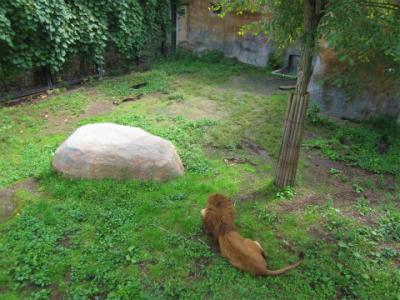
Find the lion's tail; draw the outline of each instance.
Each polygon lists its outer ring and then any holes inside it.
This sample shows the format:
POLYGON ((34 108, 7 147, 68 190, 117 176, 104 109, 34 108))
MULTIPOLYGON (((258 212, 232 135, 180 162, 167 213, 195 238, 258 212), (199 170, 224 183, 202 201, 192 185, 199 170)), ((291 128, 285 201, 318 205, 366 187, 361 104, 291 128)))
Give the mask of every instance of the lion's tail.
POLYGON ((304 255, 302 252, 300 255, 300 261, 297 262, 293 264, 287 266, 278 270, 271 270, 265 269, 265 270, 262 275, 269 276, 276 276, 284 273, 297 267, 302 263, 304 256, 304 255))

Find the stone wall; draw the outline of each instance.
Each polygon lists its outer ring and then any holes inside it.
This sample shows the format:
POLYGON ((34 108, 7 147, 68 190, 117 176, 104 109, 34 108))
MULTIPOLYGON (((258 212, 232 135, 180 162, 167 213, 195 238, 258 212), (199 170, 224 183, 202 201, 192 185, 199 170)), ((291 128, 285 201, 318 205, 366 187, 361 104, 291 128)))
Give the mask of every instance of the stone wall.
POLYGON ((223 52, 226 56, 235 57, 242 62, 262 67, 267 65, 269 54, 274 51, 272 44, 268 42, 265 36, 254 36, 249 34, 242 37, 238 35, 241 27, 246 24, 260 19, 260 15, 254 14, 246 14, 239 16, 230 14, 222 18, 216 13, 209 10, 210 1, 204 0, 189 0, 186 2, 187 8, 188 43, 191 48, 206 48, 210 50, 218 50, 223 52))

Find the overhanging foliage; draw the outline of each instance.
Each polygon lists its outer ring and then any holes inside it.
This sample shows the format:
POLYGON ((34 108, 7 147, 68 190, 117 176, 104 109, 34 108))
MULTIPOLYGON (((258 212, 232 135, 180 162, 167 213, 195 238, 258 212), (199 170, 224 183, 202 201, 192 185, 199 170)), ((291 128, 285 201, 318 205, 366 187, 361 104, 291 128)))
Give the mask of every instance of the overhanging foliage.
MULTIPOLYGON (((327 42, 329 47, 335 49, 340 56, 340 60, 351 62, 355 59, 364 62, 375 62, 382 59, 400 65, 400 5, 390 1, 338 0, 333 1, 327 0, 315 0, 320 9, 319 15, 321 19, 318 28, 318 39, 327 42)), ((266 33, 277 44, 281 46, 287 46, 305 37, 303 35, 303 1, 283 0, 245 0, 241 1, 231 0, 218 1, 226 14, 230 12, 241 14, 248 12, 256 12, 261 13, 265 16, 261 22, 248 24, 243 28, 243 32, 266 33)))

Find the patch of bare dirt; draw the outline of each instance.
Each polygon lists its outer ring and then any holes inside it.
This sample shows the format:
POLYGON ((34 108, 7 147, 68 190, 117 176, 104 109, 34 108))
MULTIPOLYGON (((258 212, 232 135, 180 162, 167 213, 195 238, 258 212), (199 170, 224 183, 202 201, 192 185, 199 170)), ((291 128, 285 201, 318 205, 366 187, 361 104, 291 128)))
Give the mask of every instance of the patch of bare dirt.
POLYGON ((112 111, 115 107, 110 101, 97 101, 89 104, 90 105, 86 108, 85 113, 80 116, 80 119, 82 119, 94 116, 103 115, 108 113, 112 111))
POLYGON ((196 259, 193 267, 188 275, 189 279, 194 280, 195 280, 202 275, 201 274, 202 269, 204 269, 210 266, 212 262, 211 263, 211 258, 207 257, 204 258, 196 259))
POLYGON ((254 192, 246 193, 239 193, 233 197, 232 196, 232 201, 235 203, 242 202, 246 202, 251 201, 249 202, 265 199, 267 195, 264 191, 252 191, 254 192))
POLYGON ((71 246, 71 242, 70 237, 66 235, 67 236, 64 236, 60 241, 59 239, 58 244, 65 248, 69 248, 71 246))
MULTIPOLYGON (((339 192, 333 193, 333 203, 334 207, 339 208, 342 214, 346 216, 351 217, 359 223, 365 225, 374 226, 378 225, 376 220, 381 216, 376 212, 371 212, 367 214, 361 214, 354 209, 354 205, 359 195, 352 191, 343 191, 339 192)), ((315 205, 319 206, 324 204, 326 200, 323 196, 319 196, 316 194, 309 194, 307 195, 297 196, 290 200, 284 201, 279 203, 276 209, 277 212, 282 213, 288 213, 298 211, 303 211, 310 205, 315 205)))
POLYGON ((304 138, 305 142, 307 140, 313 139, 318 137, 318 136, 315 132, 309 131, 305 131, 304 134, 304 138))
POLYGON ((17 191, 24 189, 32 193, 37 193, 38 187, 38 182, 34 179, 28 179, 21 181, 10 186, 0 191, 0 223, 5 221, 9 217, 14 214, 14 213, 17 208, 18 204, 14 201, 14 197, 17 191))
POLYGON ((97 102, 92 102, 88 105, 83 114, 77 115, 70 115, 62 113, 45 113, 42 117, 48 120, 48 128, 43 131, 44 134, 48 134, 61 131, 70 131, 76 127, 76 123, 80 120, 91 117, 95 116, 104 115, 112 111, 116 107, 109 101, 95 101, 97 102))
POLYGON ((270 95, 276 93, 287 93, 287 91, 280 91, 279 87, 283 85, 294 85, 297 81, 288 79, 276 77, 271 77, 263 75, 249 75, 248 74, 244 75, 234 76, 225 86, 226 89, 233 90, 241 93, 246 92, 251 92, 255 94, 262 95, 270 95))
POLYGON ((330 233, 326 232, 323 228, 323 224, 319 224, 311 226, 308 232, 312 236, 317 240, 321 240, 327 243, 335 243, 336 241, 336 239, 330 233))
POLYGON ((23 105, 37 103, 47 98, 49 94, 48 95, 48 91, 39 91, 38 92, 31 95, 21 97, 14 99, 10 101, 2 101, 0 104, 7 107, 21 106, 23 105))
POLYGON ((250 140, 245 139, 241 141, 238 147, 240 149, 247 149, 254 153, 258 155, 266 158, 269 160, 271 160, 272 159, 268 152, 261 146, 258 144, 250 140))
POLYGON ((354 210, 354 209, 349 208, 343 211, 342 212, 342 213, 355 219, 356 219, 359 224, 367 225, 371 227, 377 227, 378 225, 378 218, 382 215, 377 212, 373 211, 367 214, 362 214, 354 210))
MULTIPOLYGON (((354 218, 358 223, 371 226, 376 226, 379 213, 374 211, 367 214, 361 214, 356 210, 354 206, 360 198, 364 198, 372 204, 382 203, 383 197, 382 187, 385 189, 395 183, 395 179, 391 176, 385 176, 385 184, 378 189, 377 186, 382 185, 382 179, 377 175, 365 170, 347 165, 345 162, 329 160, 315 151, 307 151, 307 155, 309 160, 309 165, 304 169, 302 173, 304 185, 318 194, 321 199, 320 203, 331 197, 334 207, 340 209, 341 213, 347 216, 354 218), (364 185, 365 180, 371 183, 371 188, 364 185), (359 191, 357 187, 362 187, 359 191)), ((306 199, 300 200, 294 199, 294 203, 298 201, 301 203, 311 201, 306 199)), ((289 202, 286 209, 293 209, 289 202)))
POLYGON ((248 164, 253 166, 257 166, 257 164, 246 158, 228 157, 229 158, 225 158, 224 161, 227 165, 244 164, 248 164))
MULTIPOLYGON (((382 199, 382 192, 375 189, 375 190, 363 186, 363 191, 357 193, 354 184, 359 184, 367 179, 376 185, 379 180, 379 176, 363 169, 352 167, 341 161, 333 161, 323 157, 315 151, 309 151, 308 154, 310 165, 307 169, 303 171, 304 182, 311 187, 317 187, 322 184, 327 186, 334 201, 334 205, 339 208, 347 207, 349 205, 354 204, 357 198, 362 196, 372 203, 379 203, 382 199), (329 170, 337 170, 339 174, 330 174, 329 170)), ((388 182, 394 182, 392 176, 385 176, 385 180, 388 182)))
POLYGON ((137 264, 138 268, 140 269, 143 274, 147 274, 149 273, 149 269, 151 265, 154 265, 158 263, 158 260, 154 259, 152 260, 143 261, 138 263, 137 264))
POLYGON ((279 203, 276 210, 280 213, 284 213, 296 211, 303 211, 307 206, 312 205, 319 205, 324 202, 323 201, 320 197, 314 194, 306 194, 308 195, 298 196, 295 197, 291 200, 283 201, 279 203))
POLYGON ((393 243, 391 244, 383 244, 379 245, 379 252, 381 252, 385 249, 395 251, 393 252, 397 254, 393 257, 392 257, 394 265, 398 268, 400 267, 400 244, 398 243, 393 243))
POLYGON ((257 173, 263 172, 259 167, 267 165, 271 165, 271 169, 274 162, 274 160, 264 148, 258 144, 250 140, 244 139, 237 145, 236 149, 227 149, 214 147, 211 143, 203 148, 207 154, 212 157, 222 157, 222 159, 227 165, 231 165, 246 164, 256 167, 257 173))
POLYGON ((281 232, 277 231, 276 230, 275 235, 279 241, 280 246, 288 252, 294 254, 296 254, 302 257, 304 256, 304 253, 299 252, 296 248, 296 247, 292 242, 288 240, 283 236, 281 232))
POLYGON ((227 116, 227 112, 225 108, 219 105, 218 106, 218 102, 210 100, 204 97, 191 97, 190 99, 186 99, 180 102, 174 101, 168 106, 167 110, 162 112, 171 115, 179 115, 183 116, 188 119, 192 120, 205 119, 218 120, 222 119, 227 116))
POLYGON ((58 285, 59 284, 53 284, 51 287, 50 299, 53 300, 59 300, 66 299, 65 293, 61 291, 58 285))
POLYGON ((71 122, 78 120, 78 116, 73 116, 61 113, 59 114, 49 113, 45 113, 43 117, 48 120, 47 121, 47 128, 42 132, 45 134, 50 134, 56 132, 65 130, 69 130, 73 127, 75 122, 71 122))

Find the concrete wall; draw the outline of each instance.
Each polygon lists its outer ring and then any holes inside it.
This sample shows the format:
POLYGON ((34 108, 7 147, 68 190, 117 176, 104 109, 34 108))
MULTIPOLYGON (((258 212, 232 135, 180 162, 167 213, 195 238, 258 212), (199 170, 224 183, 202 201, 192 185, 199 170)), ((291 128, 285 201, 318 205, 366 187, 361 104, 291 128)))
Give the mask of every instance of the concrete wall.
MULTIPOLYGON (((260 15, 254 14, 246 14, 242 16, 228 15, 222 18, 208 9, 210 2, 206 0, 189 0, 187 3, 187 29, 178 28, 178 43, 183 41, 179 41, 179 36, 186 36, 180 31, 188 29, 187 41, 188 45, 193 49, 204 47, 211 50, 217 50, 221 51, 226 55, 230 57, 235 57, 242 62, 258 66, 266 66, 268 61, 269 54, 273 51, 272 43, 268 43, 265 36, 260 36, 247 35, 241 38, 238 34, 241 26, 260 19, 260 15)), ((182 20, 177 24, 186 24, 182 20)))

